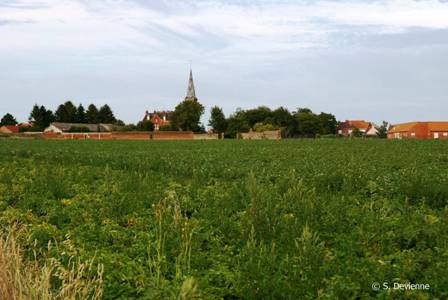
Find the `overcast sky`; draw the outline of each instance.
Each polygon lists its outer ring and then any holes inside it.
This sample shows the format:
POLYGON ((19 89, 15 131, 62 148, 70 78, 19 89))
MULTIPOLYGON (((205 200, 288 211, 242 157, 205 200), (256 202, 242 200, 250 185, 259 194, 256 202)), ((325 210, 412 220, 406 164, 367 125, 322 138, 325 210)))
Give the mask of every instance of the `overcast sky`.
POLYGON ((364 119, 376 122, 386 120, 393 123, 418 120, 448 120, 448 0, 343 0, 339 1, 285 0, 133 0, 16 0, 0 0, 0 115, 10 111, 21 121, 26 120, 34 102, 55 110, 62 101, 71 100, 76 104, 110 104, 117 116, 127 122, 138 122, 146 110, 171 109, 185 97, 190 61, 193 66, 197 96, 206 109, 207 118, 212 105, 220 105, 228 116, 239 106, 244 109, 264 105, 274 108, 280 106, 294 110, 299 107, 308 107, 317 112, 325 111, 335 114, 338 119, 364 119))

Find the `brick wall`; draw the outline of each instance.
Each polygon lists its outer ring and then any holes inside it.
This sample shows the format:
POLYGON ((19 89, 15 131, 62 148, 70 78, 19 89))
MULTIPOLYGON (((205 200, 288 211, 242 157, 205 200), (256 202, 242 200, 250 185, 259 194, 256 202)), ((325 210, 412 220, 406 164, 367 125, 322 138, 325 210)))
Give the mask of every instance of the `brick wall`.
POLYGON ((111 137, 112 139, 125 140, 150 140, 152 132, 113 132, 111 133, 111 137))
MULTIPOLYGON (((108 140, 112 139, 117 140, 182 140, 191 140, 195 139, 194 133, 190 131, 179 132, 175 131, 166 131, 144 132, 133 132, 122 132, 100 133, 66 133, 58 134, 49 132, 34 134, 36 136, 40 136, 47 139, 65 139, 88 140, 108 140)), ((213 138, 213 136, 209 136, 209 140, 213 138)))
POLYGON ((152 139, 157 140, 190 140, 194 139, 194 133, 190 131, 156 131, 152 133, 152 139))

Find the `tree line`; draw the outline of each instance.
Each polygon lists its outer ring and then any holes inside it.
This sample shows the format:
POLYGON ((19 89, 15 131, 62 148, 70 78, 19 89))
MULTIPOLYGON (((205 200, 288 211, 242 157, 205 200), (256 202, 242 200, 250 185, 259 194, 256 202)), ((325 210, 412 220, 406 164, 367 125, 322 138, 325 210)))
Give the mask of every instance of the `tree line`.
MULTIPOLYGON (((215 132, 230 138, 236 138, 239 133, 253 131, 281 130, 282 137, 287 138, 307 137, 312 138, 320 136, 335 135, 337 130, 338 122, 333 114, 324 112, 318 114, 307 108, 299 108, 295 111, 290 111, 282 106, 273 110, 265 106, 244 110, 239 108, 227 118, 220 107, 215 106, 211 108, 208 126, 215 132)), ((136 124, 125 124, 116 118, 109 105, 105 104, 98 109, 94 104, 90 104, 86 110, 82 104, 75 106, 70 100, 58 106, 54 113, 44 106, 34 105, 29 117, 33 124, 31 131, 42 131, 52 122, 74 123, 81 124, 112 124, 117 125, 117 130, 128 131, 154 131, 154 126, 150 120, 143 120, 136 124)), ((205 132, 205 126, 199 121, 205 110, 203 105, 196 101, 189 101, 185 100, 178 104, 172 114, 170 125, 162 126, 158 130, 171 131, 182 131, 205 132)), ((18 121, 10 114, 6 114, 1 120, 1 125, 15 125, 18 121)), ((378 128, 380 137, 386 137, 388 123, 384 123, 378 128)))
MULTIPOLYGON (((296 111, 292 112, 282 106, 272 111, 269 107, 263 106, 246 110, 238 109, 231 115, 227 119, 221 108, 215 106, 211 108, 208 126, 215 132, 221 134, 229 138, 235 138, 240 133, 247 132, 251 129, 255 131, 277 130, 281 130, 283 137, 313 137, 325 135, 335 135, 338 122, 333 114, 322 112, 317 114, 306 108, 300 108, 296 111)), ((198 101, 184 101, 177 105, 173 113, 170 126, 164 126, 161 130, 176 130, 199 132, 205 132, 205 126, 199 121, 204 112, 204 108, 198 101)))
POLYGON ((317 114, 313 112, 308 108, 300 108, 296 111, 291 112, 282 106, 272 111, 269 107, 263 106, 247 110, 237 109, 233 114, 226 118, 221 108, 214 106, 211 110, 211 115, 209 121, 209 126, 216 132, 222 133, 227 137, 233 138, 242 132, 247 132, 251 129, 255 131, 280 130, 283 137, 315 137, 321 135, 330 135, 335 134, 338 123, 334 115, 323 112, 317 114))
MULTIPOLYGON (((29 120, 34 125, 28 130, 33 131, 42 131, 53 122, 55 122, 85 124, 96 124, 100 123, 109 124, 120 124, 121 120, 117 120, 110 106, 106 104, 98 108, 94 104, 90 104, 86 110, 82 104, 75 106, 71 101, 67 101, 64 103, 59 105, 54 112, 42 105, 40 106, 35 104, 32 109, 29 116, 29 120)), ((16 125, 18 121, 14 121, 16 125)))

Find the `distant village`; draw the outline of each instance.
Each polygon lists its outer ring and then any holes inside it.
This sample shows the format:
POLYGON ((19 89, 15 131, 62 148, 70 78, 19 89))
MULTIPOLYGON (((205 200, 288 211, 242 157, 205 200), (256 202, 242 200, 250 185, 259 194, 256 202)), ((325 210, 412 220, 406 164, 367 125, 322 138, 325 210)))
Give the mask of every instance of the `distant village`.
POLYGON ((29 118, 28 122, 18 123, 12 114, 6 113, 0 121, 0 135, 9 136, 40 137, 50 139, 113 139, 146 140, 151 139, 164 140, 208 140, 229 138, 246 139, 318 138, 334 138, 339 137, 405 139, 448 139, 448 122, 440 121, 411 122, 391 125, 385 122, 379 125, 363 120, 353 120, 337 121, 335 116, 330 113, 323 113, 317 114, 306 108, 300 108, 294 112, 290 112, 286 108, 280 107, 274 110, 264 106, 247 110, 237 109, 233 114, 226 118, 221 108, 215 106, 211 108, 209 121, 208 125, 210 129, 206 131, 205 126, 199 122, 205 108, 200 104, 196 95, 192 71, 190 70, 187 93, 185 99, 176 106, 174 110, 164 111, 155 110, 144 112, 141 121, 136 124, 126 124, 116 118, 111 108, 107 104, 99 108, 92 104, 85 109, 81 103, 77 108, 70 100, 60 105, 54 113, 43 106, 34 105, 29 118))

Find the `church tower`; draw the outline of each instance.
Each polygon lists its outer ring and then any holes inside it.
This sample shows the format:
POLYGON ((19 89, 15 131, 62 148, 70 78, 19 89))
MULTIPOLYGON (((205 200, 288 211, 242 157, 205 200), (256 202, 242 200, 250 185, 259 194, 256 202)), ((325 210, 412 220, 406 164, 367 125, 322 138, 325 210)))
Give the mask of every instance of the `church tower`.
POLYGON ((185 101, 197 101, 198 99, 196 97, 194 83, 193 79, 192 70, 190 69, 189 81, 188 86, 187 94, 185 98, 185 101))

